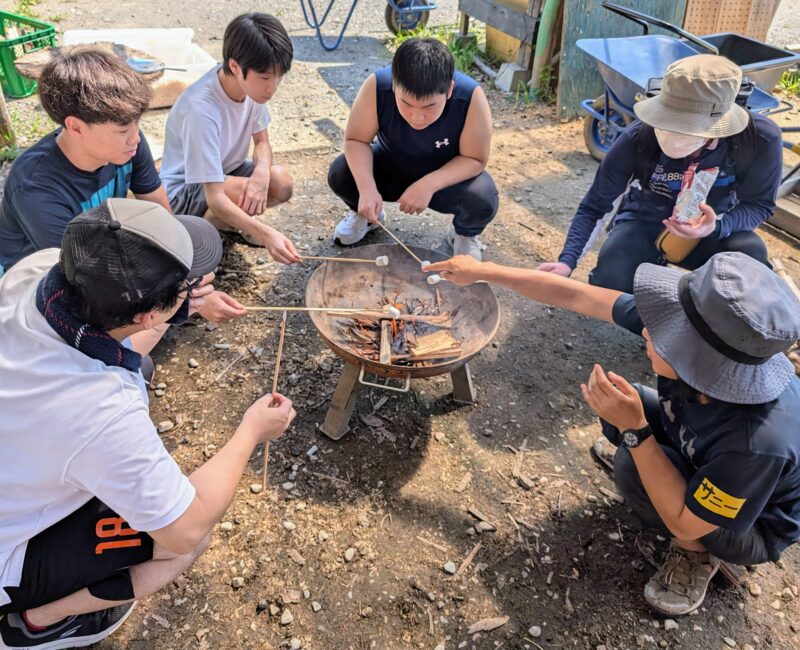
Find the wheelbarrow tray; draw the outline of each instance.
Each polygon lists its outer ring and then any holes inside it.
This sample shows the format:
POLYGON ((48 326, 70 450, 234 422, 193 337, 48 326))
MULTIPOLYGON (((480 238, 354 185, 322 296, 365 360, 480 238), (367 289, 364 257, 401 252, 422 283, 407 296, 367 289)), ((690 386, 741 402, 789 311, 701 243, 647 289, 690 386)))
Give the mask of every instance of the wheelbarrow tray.
POLYGON ((663 76, 668 66, 676 60, 698 53, 681 40, 661 35, 646 35, 642 36, 611 38, 583 39, 577 40, 576 45, 594 60, 605 83, 619 102, 625 107, 630 108, 635 103, 637 94, 643 93, 650 78, 663 76))
MULTIPOLYGON (((700 37, 705 41, 718 48, 720 55, 724 56, 741 67, 744 75, 760 88, 768 93, 772 92, 784 72, 800 62, 800 54, 760 42, 728 31, 700 37)), ((691 47, 701 53, 704 51, 694 44, 686 43, 691 47)))

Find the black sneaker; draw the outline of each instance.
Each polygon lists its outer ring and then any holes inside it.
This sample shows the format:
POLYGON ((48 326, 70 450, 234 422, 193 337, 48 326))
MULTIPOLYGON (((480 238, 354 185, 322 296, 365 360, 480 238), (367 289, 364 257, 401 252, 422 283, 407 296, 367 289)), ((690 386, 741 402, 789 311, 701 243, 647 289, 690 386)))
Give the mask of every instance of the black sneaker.
POLYGON ((61 622, 39 632, 30 632, 19 613, 10 613, 0 618, 0 650, 54 650, 89 646, 109 636, 120 627, 133 610, 135 602, 125 604, 96 612, 69 617, 61 622))

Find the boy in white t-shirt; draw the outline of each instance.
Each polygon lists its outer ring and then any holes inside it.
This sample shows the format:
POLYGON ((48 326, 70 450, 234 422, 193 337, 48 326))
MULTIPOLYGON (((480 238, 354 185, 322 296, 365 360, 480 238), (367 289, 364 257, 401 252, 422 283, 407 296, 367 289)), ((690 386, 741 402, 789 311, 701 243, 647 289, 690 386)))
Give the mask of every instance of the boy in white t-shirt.
POLYGON ((296 415, 289 400, 277 394, 264 396, 249 407, 229 442, 214 456, 187 477, 167 452, 150 419, 139 354, 126 345, 131 335, 174 322, 194 286, 219 263, 222 251, 219 235, 211 224, 194 216, 173 217, 161 206, 146 201, 112 199, 73 218, 64 231, 61 249, 45 249, 20 260, 0 281, 0 444, 4 464, 0 476, 0 648, 54 649, 87 646, 113 633, 129 615, 134 599, 149 597, 186 570, 207 547, 211 529, 229 507, 255 445, 281 436, 296 415))
POLYGON ((293 58, 293 46, 285 29, 275 17, 263 13, 249 13, 238 16, 226 28, 223 43, 223 63, 210 71, 186 90, 171 109, 166 126, 166 135, 161 174, 172 208, 177 213, 206 217, 220 229, 238 231, 250 244, 265 246, 276 261, 287 264, 301 261, 291 241, 278 231, 253 217, 262 214, 266 208, 288 201, 292 194, 293 180, 284 168, 274 164, 268 134, 270 115, 267 105, 290 66, 293 58), (252 161, 247 158, 251 140, 254 146, 252 161))

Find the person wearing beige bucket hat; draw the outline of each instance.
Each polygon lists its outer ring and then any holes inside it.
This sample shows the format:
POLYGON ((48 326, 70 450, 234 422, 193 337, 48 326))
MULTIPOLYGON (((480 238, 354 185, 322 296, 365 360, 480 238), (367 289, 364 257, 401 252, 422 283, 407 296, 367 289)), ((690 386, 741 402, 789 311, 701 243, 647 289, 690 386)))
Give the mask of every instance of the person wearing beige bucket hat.
POLYGON ((761 263, 739 252, 718 253, 692 273, 643 263, 636 272, 632 295, 590 285, 545 272, 511 268, 462 256, 428 266, 422 270, 439 273, 443 279, 462 285, 482 280, 499 284, 531 299, 617 324, 645 338, 647 353, 658 379, 656 389, 629 383, 624 377, 595 365, 581 391, 589 407, 599 416, 603 434, 617 449, 614 459, 614 478, 617 488, 644 526, 672 539, 661 567, 643 588, 649 606, 670 617, 690 613, 702 604, 710 581, 723 561, 744 566, 777 560, 785 549, 800 539, 800 381, 784 352, 800 337, 800 301, 780 277, 761 263))
POLYGON ((596 265, 590 274, 590 283, 630 293, 636 268, 642 263, 664 264, 669 261, 687 269, 696 269, 718 252, 740 251, 768 266, 768 254, 762 239, 753 231, 773 213, 782 167, 782 140, 779 128, 766 117, 750 113, 736 102, 742 82, 741 68, 722 56, 699 54, 676 61, 666 70, 658 94, 633 105, 637 119, 618 136, 601 164, 593 183, 575 214, 557 262, 544 262, 539 269, 568 277, 600 233, 606 216, 610 220, 608 237, 600 248, 596 265), (683 184, 704 170, 718 171, 706 198, 688 223, 678 219, 674 209, 683 184))

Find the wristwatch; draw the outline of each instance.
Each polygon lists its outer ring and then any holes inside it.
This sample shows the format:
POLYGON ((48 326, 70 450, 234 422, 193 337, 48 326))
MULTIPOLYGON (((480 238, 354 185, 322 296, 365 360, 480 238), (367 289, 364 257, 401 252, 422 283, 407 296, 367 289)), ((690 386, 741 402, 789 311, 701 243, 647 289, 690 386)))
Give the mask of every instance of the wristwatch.
POLYGON ((622 446, 630 449, 638 446, 653 434, 652 428, 648 425, 640 429, 627 429, 622 432, 622 446))

